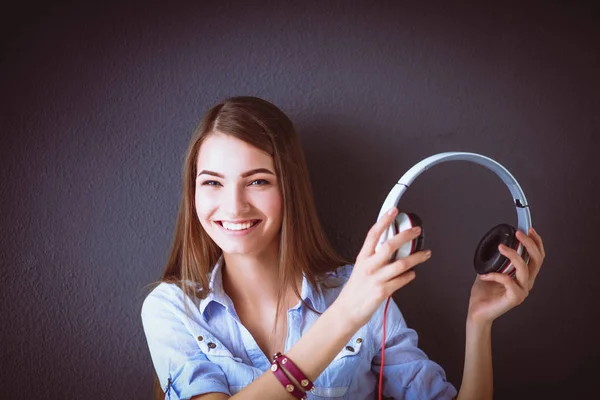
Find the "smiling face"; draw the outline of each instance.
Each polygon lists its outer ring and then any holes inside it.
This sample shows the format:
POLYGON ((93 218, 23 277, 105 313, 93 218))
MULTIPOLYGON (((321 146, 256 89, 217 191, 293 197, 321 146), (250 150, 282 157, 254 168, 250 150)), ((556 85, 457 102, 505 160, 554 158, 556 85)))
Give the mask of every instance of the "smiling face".
POLYGON ((197 172, 195 187, 195 207, 197 216, 203 228, 225 254, 240 254, 260 256, 264 252, 278 246, 282 219, 282 200, 272 157, 259 149, 239 139, 220 133, 208 135, 201 145, 197 159, 197 172))

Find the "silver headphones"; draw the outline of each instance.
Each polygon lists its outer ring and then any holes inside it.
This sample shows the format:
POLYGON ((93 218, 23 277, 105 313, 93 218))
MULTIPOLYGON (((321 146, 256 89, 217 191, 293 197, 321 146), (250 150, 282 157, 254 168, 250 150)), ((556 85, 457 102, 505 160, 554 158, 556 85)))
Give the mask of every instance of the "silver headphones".
MULTIPOLYGON (((481 165, 494 172, 504 183, 508 188, 512 196, 517 213, 518 221, 517 228, 527 235, 532 224, 529 207, 522 189, 514 177, 505 167, 493 160, 480 154, 463 152, 446 152, 434 155, 424 159, 413 166, 404 174, 392 189, 386 198, 378 215, 378 221, 390 209, 398 204, 402 196, 415 179, 422 173, 437 164, 449 161, 467 161, 481 165)), ((474 257, 474 266, 477 273, 482 274, 493 272, 498 272, 513 276, 516 271, 510 260, 502 255, 498 250, 498 245, 502 243, 516 250, 527 263, 529 258, 523 245, 517 240, 515 235, 517 230, 511 225, 502 223, 489 230, 480 241, 476 249, 474 257)), ((419 237, 404 245, 394 254, 391 261, 403 258, 424 248, 424 230, 421 219, 415 213, 406 213, 400 212, 390 226, 382 235, 377 245, 377 249, 387 240, 403 230, 409 229, 414 226, 421 226, 422 230, 419 237)))

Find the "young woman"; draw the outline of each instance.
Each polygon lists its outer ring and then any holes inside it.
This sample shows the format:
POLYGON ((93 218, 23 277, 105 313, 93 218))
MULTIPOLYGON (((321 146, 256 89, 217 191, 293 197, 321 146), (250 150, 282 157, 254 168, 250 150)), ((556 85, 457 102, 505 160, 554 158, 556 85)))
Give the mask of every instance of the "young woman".
MULTIPOLYGON (((142 320, 153 363, 166 398, 216 400, 231 398, 254 399, 371 399, 375 396, 382 357, 382 332, 385 300, 416 277, 412 267, 427 260, 432 253, 424 250, 389 264, 393 251, 419 235, 418 230, 402 231, 375 252, 378 239, 397 214, 395 207, 371 228, 353 267, 347 263, 331 247, 321 229, 313 201, 308 171, 295 130, 289 118, 270 102, 252 97, 235 97, 218 104, 207 113, 193 137, 188 150, 183 171, 183 193, 172 251, 161 283, 147 296, 142 309, 142 320), (273 361, 273 354, 279 352, 286 354, 273 361)), ((526 236, 522 231, 517 236, 530 255, 529 266, 513 249, 499 248, 517 269, 516 279, 495 273, 477 277, 472 288, 467 320, 465 363, 458 399, 487 399, 492 397, 491 329, 493 320, 525 300, 545 257, 542 238, 532 229, 526 236)), ((454 387, 446 380, 444 371, 417 347, 417 334, 408 327, 393 300, 387 310, 383 395, 401 399, 450 399, 458 396, 454 387)))

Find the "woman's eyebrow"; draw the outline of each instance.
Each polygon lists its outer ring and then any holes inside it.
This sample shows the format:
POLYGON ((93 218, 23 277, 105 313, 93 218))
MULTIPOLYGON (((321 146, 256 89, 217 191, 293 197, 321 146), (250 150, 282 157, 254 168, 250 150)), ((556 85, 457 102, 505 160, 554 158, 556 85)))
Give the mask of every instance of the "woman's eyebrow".
MULTIPOLYGON (((255 174, 262 173, 271 174, 269 175, 274 175, 274 173, 268 169, 266 168, 258 168, 243 173, 240 177, 245 178, 255 174)), ((203 174, 214 176, 224 179, 225 178, 222 174, 212 171, 207 170, 203 170, 197 175, 199 176, 203 174)))
POLYGON ((274 173, 268 169, 266 168, 257 168, 259 169, 254 169, 246 172, 241 175, 242 178, 245 178, 255 174, 262 173, 271 174, 269 175, 274 175, 274 173))

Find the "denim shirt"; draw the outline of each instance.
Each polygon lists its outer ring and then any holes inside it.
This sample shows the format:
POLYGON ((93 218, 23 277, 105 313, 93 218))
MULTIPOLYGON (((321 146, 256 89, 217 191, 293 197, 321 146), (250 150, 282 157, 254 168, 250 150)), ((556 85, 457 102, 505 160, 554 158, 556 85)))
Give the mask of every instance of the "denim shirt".
MULTIPOLYGON (((270 368, 270 360, 262 351, 250 333, 242 324, 236 313, 232 301, 224 291, 222 283, 222 258, 211 273, 209 296, 195 303, 187 301, 189 309, 187 315, 182 290, 175 284, 161 283, 148 295, 143 304, 141 316, 152 360, 166 399, 188 399, 193 396, 213 392, 220 392, 233 395, 252 382, 270 368)), ((443 369, 431 360, 417 346, 418 338, 415 331, 408 328, 400 311, 394 301, 390 301, 387 314, 384 378, 384 395, 398 399, 452 399, 457 391, 446 379, 443 369)), ((326 399, 375 399, 381 359, 382 329, 385 301, 367 323, 358 330, 329 365, 314 382, 314 391, 308 393, 307 400, 326 399)), ((322 312, 335 300, 351 273, 353 266, 347 265, 327 274, 326 283, 339 287, 324 290, 321 296, 304 277, 301 294, 302 298, 315 309, 322 312)), ((283 353, 287 352, 314 323, 318 316, 300 302, 287 312, 288 332, 283 353)))

